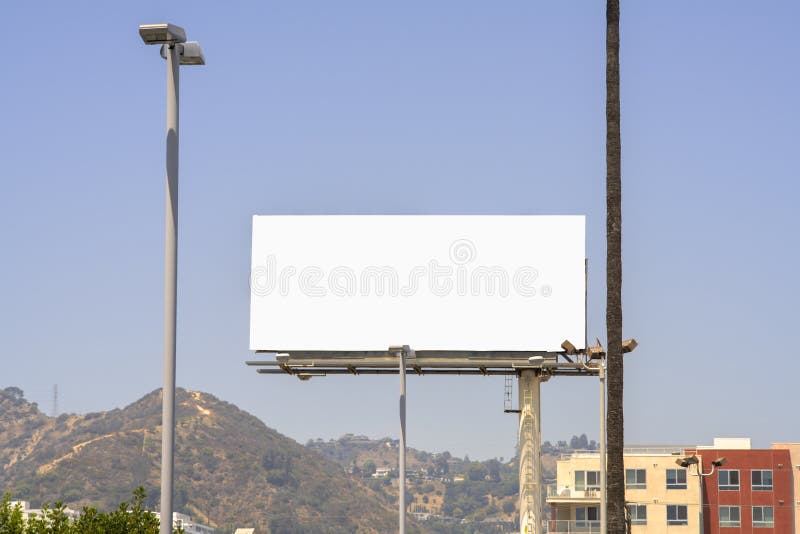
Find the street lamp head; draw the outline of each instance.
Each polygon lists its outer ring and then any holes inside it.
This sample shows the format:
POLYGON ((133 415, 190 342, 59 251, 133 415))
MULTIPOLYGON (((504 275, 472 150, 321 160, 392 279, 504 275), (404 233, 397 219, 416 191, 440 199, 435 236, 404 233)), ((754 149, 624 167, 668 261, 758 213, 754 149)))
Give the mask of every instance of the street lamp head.
POLYGON ((694 465, 699 463, 699 459, 695 455, 691 455, 693 456, 676 459, 676 464, 681 467, 686 468, 690 466, 690 465, 694 465))
POLYGON ((186 41, 186 35, 184 29, 178 26, 166 23, 160 23, 158 24, 144 24, 139 26, 139 33, 145 44, 151 45, 160 44, 182 43, 186 41))
POLYGON ((724 466, 727 462, 727 460, 725 457, 721 457, 712 461, 712 465, 718 467, 724 466))
POLYGON ((205 65, 205 60, 201 46, 198 41, 190 41, 192 42, 187 42, 182 45, 183 50, 180 56, 180 65, 205 65))
POLYGON ((167 52, 166 48, 173 45, 178 54, 180 65, 205 65, 205 59, 200 44, 194 41, 172 45, 164 44, 161 46, 160 53, 161 57, 165 59, 167 58, 167 52))

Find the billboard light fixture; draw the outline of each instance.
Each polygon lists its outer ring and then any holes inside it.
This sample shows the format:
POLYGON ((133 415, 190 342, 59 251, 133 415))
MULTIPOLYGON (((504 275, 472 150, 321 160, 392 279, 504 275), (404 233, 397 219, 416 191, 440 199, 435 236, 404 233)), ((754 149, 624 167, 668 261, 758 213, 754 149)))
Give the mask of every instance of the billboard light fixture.
POLYGON ((571 355, 573 355, 577 353, 577 348, 568 340, 564 340, 561 345, 561 348, 565 350, 566 354, 571 355))
POLYGON ((631 338, 623 341, 622 344, 622 353, 629 353, 636 349, 638 345, 638 343, 635 339, 631 338))

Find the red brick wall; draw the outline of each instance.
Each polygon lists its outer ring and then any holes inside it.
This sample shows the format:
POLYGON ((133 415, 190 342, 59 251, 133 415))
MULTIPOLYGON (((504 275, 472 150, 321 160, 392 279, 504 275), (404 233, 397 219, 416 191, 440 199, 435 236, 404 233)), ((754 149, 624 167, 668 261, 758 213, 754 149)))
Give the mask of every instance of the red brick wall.
MULTIPOLYGON (((768 449, 756 450, 703 450, 696 451, 702 458, 705 472, 711 471, 711 460, 724 456, 728 461, 722 469, 739 470, 740 486, 738 491, 719 491, 718 472, 703 478, 704 522, 704 533, 734 534, 739 533, 766 534, 790 534, 794 532, 792 495, 793 491, 792 470, 789 451, 768 449), (741 526, 737 528, 726 527, 721 529, 719 525, 719 505, 738 505, 740 509, 741 526), (753 528, 752 519, 752 506, 772 506, 774 510, 774 528, 753 528), (751 486, 751 470, 771 469, 773 473, 773 491, 752 491, 751 486)), ((689 467, 689 483, 696 482, 696 478, 690 475, 694 472, 694 467, 689 467)))

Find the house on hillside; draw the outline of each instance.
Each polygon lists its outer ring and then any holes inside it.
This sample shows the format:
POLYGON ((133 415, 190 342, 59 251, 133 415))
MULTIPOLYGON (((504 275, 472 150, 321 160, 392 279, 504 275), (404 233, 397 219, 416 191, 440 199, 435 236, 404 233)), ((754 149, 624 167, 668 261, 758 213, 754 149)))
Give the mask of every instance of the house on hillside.
POLYGON ((378 467, 375 472, 375 473, 372 474, 372 478, 385 478, 389 477, 394 468, 389 467, 378 467))

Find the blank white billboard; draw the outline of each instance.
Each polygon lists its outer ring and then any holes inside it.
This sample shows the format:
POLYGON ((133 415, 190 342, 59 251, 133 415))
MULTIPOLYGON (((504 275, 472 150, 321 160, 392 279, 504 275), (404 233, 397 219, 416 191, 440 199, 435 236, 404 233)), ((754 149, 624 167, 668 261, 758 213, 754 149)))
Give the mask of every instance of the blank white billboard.
POLYGON ((407 345, 416 350, 471 351, 525 351, 558 350, 566 338, 577 347, 585 346, 585 218, 581 216, 330 216, 254 216, 252 247, 250 349, 269 352, 314 351, 384 351, 391 345, 407 345))

